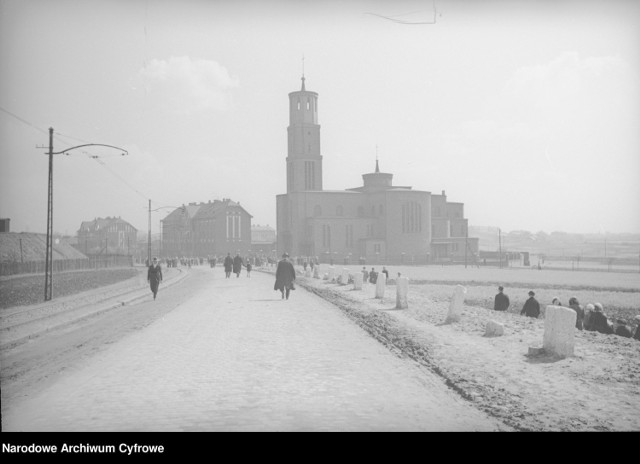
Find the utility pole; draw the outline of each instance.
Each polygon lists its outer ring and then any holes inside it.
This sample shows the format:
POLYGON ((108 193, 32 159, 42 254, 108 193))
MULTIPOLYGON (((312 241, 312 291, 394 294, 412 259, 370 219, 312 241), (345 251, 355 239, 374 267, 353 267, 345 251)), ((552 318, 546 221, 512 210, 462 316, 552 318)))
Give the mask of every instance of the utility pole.
POLYGON ((148 259, 147 266, 151 265, 151 199, 149 199, 148 202, 148 246, 147 253, 148 259))
MULTIPOLYGON (((52 247, 53 239, 52 237, 53 231, 53 154, 68 154, 67 152, 78 148, 90 146, 100 146, 112 148, 122 151, 122 155, 128 154, 126 150, 114 146, 102 144, 85 144, 73 147, 57 152, 53 152, 53 133, 54 129, 50 126, 49 131, 49 141, 48 154, 49 158, 48 179, 48 196, 47 219, 47 229, 45 259, 45 279, 44 300, 49 301, 52 297, 52 263, 53 251, 52 247)), ((46 148, 44 147, 36 147, 39 148, 46 148)))
POLYGON ((52 184, 53 178, 53 128, 49 127, 49 156, 48 179, 48 198, 47 221, 46 249, 45 256, 45 283, 44 300, 47 301, 51 300, 52 296, 52 241, 53 207, 53 188, 52 184))
POLYGON ((468 241, 468 229, 465 236, 465 270, 467 267, 467 259, 468 241))
POLYGON ((501 237, 501 230, 502 229, 498 228, 499 234, 499 267, 502 268, 502 254, 501 237))

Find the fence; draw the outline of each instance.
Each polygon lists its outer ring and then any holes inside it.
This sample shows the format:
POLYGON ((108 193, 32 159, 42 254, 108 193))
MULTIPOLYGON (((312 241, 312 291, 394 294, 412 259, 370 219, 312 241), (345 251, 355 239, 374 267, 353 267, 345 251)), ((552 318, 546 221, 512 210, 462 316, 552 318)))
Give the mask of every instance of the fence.
MULTIPOLYGON (((78 259, 56 260, 52 260, 52 271, 57 272, 115 267, 124 267, 133 266, 133 260, 132 256, 120 255, 97 255, 90 256, 86 259, 78 259)), ((5 261, 0 263, 0 276, 5 276, 23 274, 45 274, 45 261, 31 261, 25 262, 5 261)))

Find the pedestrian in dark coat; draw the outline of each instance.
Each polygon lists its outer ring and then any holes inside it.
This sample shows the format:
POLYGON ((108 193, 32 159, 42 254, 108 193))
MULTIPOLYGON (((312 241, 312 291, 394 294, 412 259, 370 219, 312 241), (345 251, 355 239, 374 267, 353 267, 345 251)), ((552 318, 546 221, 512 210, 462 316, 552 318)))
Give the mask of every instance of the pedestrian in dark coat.
POLYGON ((226 278, 230 278, 230 274, 231 274, 233 266, 233 259, 230 255, 230 253, 228 253, 224 260, 224 266, 226 278))
POLYGON ((499 293, 495 295, 494 304, 494 310, 499 311, 506 311, 510 305, 510 301, 507 295, 503 293, 503 286, 498 286, 499 293))
POLYGON ((376 284, 378 274, 373 267, 369 273, 369 282, 373 284, 376 284))
POLYGON ((295 289, 293 281, 294 282, 296 277, 294 268, 291 262, 288 261, 289 254, 284 253, 281 261, 278 263, 276 271, 276 280, 274 286, 274 290, 279 290, 282 295, 282 299, 289 299, 290 294, 290 290, 295 289))
POLYGON ((540 313, 540 306, 538 301, 534 298, 535 294, 532 290, 528 292, 529 297, 526 301, 520 314, 523 315, 523 314, 529 317, 537 318, 540 313))
POLYGON ((159 284, 163 279, 161 267, 156 257, 154 257, 151 264, 148 269, 148 281, 155 301, 157 293, 158 292, 159 284))
POLYGON ((237 253, 236 255, 233 259, 233 274, 234 272, 238 278, 239 276, 242 268, 243 262, 242 258, 237 253))

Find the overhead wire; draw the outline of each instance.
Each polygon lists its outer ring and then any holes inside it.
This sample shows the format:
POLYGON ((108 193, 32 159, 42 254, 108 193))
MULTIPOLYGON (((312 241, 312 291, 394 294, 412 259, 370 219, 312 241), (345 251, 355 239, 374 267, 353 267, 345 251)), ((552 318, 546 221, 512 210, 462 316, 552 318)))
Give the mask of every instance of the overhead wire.
MULTIPOLYGON (((91 159, 95 160, 100 165, 110 172, 114 176, 130 188, 136 193, 145 199, 150 198, 141 192, 109 167, 106 163, 101 160, 101 156, 94 155, 85 150, 81 150, 81 152, 91 159)), ((47 135, 48 131, 37 126, 0 106, 0 110, 11 116, 26 125, 47 135)), ((90 143, 90 142, 79 138, 67 135, 54 131, 54 138, 71 148, 72 144, 60 137, 62 137, 78 141, 84 143, 90 143)))

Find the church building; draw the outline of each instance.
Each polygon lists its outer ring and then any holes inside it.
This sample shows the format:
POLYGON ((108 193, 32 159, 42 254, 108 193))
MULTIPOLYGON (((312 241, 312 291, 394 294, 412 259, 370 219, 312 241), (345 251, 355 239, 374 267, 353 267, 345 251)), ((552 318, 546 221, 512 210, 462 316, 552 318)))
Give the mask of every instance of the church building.
POLYGON ((301 90, 289 93, 288 153, 286 160, 287 194, 276 195, 277 221, 277 247, 279 253, 288 252, 291 256, 316 257, 322 262, 339 263, 417 263, 465 261, 473 262, 478 253, 478 238, 468 238, 468 223, 464 216, 463 203, 448 202, 444 190, 440 196, 406 186, 393 186, 393 174, 381 172, 377 158, 374 172, 362 174, 363 186, 337 191, 323 189, 322 159, 320 144, 320 126, 318 122, 318 93, 305 89, 305 80, 303 76, 301 90))

